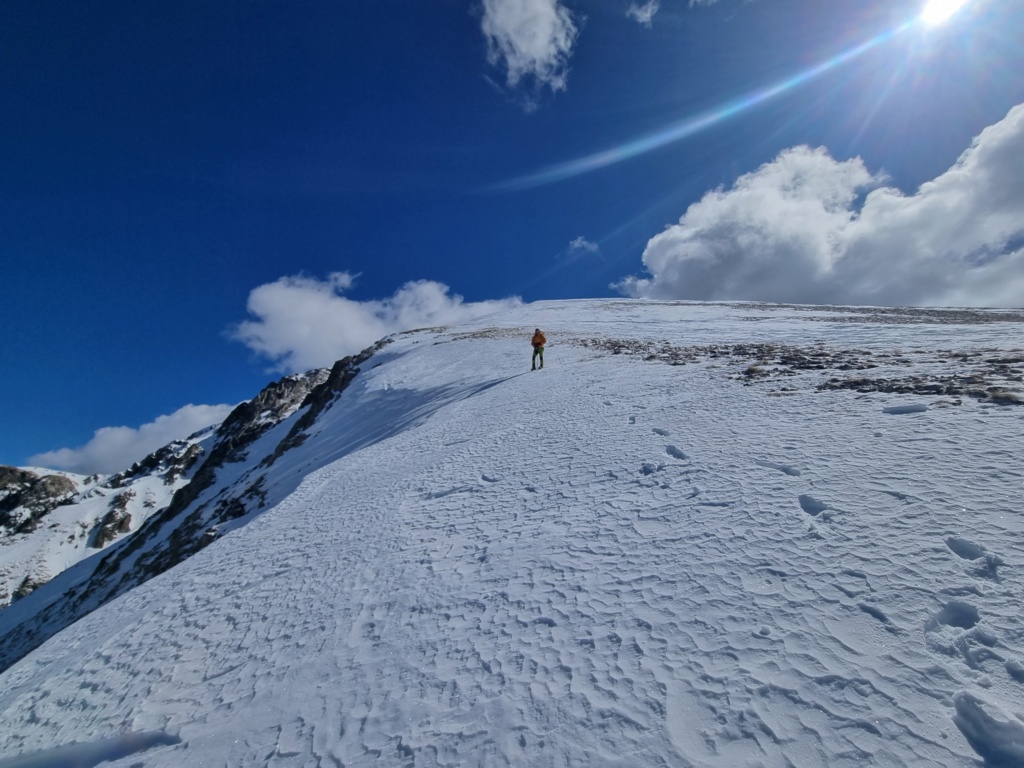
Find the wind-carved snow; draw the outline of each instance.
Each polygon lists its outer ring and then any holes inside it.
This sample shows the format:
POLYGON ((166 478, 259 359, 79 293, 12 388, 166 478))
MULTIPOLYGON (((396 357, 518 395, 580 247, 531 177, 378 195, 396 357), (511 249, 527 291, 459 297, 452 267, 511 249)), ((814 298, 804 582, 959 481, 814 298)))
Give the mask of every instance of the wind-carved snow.
MULTIPOLYGON (((849 322, 824 325, 801 310, 623 302, 535 304, 451 333, 410 334, 395 341, 381 366, 365 370, 277 467, 294 473, 326 451, 342 457, 310 473, 279 505, 167 572, 76 623, 0 676, 0 741, 5 757, 135 731, 180 738, 110 765, 528 766, 969 766, 1018 764, 1024 695, 1019 444, 1019 410, 988 398, 929 408, 925 417, 894 418, 881 409, 900 405, 898 394, 817 388, 836 371, 807 368, 777 380, 743 376, 753 361, 730 354, 675 363, 579 342, 595 338, 662 338, 678 349, 708 340, 795 343, 825 335, 831 346, 912 352, 951 342, 951 329, 849 322), (529 334, 539 325, 550 338, 543 375, 527 372, 529 334), (976 570, 992 556, 1001 566, 988 575, 976 570)), ((1020 325, 956 326, 955 341, 967 349, 1017 344, 1020 325)))

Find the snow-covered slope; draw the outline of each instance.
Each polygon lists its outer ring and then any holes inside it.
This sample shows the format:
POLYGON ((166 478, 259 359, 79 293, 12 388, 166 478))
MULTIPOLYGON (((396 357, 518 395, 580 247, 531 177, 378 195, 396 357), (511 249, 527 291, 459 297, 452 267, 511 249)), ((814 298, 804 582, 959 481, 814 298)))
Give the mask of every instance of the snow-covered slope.
MULTIPOLYGON (((1019 452, 1024 425, 1024 318, 1021 314, 596 301, 534 304, 462 327, 405 334, 334 375, 336 386, 257 438, 201 492, 134 551, 153 560, 187 518, 251 487, 261 500, 188 559, 82 618, 0 675, 0 750, 6 758, 45 750, 35 764, 68 765, 75 755, 116 766, 247 765, 811 766, 1024 764, 1024 619, 1021 614, 1024 510, 1019 452), (549 336, 545 370, 528 373, 528 337, 536 325, 549 336)), ((132 573, 132 556, 123 553, 104 578, 132 573)))
POLYGON ((38 468, 0 467, 0 610, 27 595, 73 565, 93 555, 140 528, 154 514, 169 503, 175 491, 187 484, 187 472, 202 451, 202 443, 212 435, 211 430, 167 446, 125 472, 109 477, 89 476, 38 468))
POLYGON ((238 406, 221 425, 167 445, 126 470, 109 477, 83 476, 49 470, 0 467, 0 638, 0 670, 88 611, 188 557, 221 533, 215 524, 241 519, 263 499, 252 486, 236 485, 240 472, 233 464, 247 465, 251 444, 297 411, 330 375, 326 369, 286 377, 269 385, 253 399, 238 406), (217 506, 199 499, 205 493, 217 506), (183 525, 182 512, 189 513, 183 525))

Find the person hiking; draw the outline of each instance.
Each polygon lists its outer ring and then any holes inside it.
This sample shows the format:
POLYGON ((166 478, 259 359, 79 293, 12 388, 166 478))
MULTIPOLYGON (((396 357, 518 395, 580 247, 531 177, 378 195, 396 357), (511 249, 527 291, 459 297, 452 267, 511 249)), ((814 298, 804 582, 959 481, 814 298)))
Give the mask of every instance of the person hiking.
POLYGON ((543 353, 546 342, 546 338, 539 328, 536 328, 531 341, 533 349, 532 364, 531 370, 536 370, 538 356, 540 363, 539 367, 543 368, 544 362, 543 353))

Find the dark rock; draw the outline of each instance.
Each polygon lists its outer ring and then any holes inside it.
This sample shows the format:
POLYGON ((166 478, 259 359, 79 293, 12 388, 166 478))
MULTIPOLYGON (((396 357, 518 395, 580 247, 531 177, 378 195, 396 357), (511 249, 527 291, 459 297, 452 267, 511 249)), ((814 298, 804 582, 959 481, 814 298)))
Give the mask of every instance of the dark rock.
POLYGON ((171 443, 154 452, 140 461, 124 472, 114 475, 107 480, 105 486, 111 488, 120 488, 141 477, 163 473, 166 484, 170 484, 187 472, 197 461, 203 450, 201 445, 185 440, 179 440, 171 443))
POLYGON ((13 492, 19 492, 28 487, 37 480, 39 476, 32 472, 18 468, 4 465, 0 465, 0 497, 7 495, 13 492))
POLYGON ((44 475, 19 490, 12 492, 0 500, 0 525, 19 534, 28 533, 36 529, 43 518, 59 506, 72 502, 77 492, 77 487, 73 481, 61 475, 44 475))
POLYGON ((93 531, 90 546, 97 549, 102 549, 118 537, 131 531, 131 515, 127 510, 128 503, 135 495, 134 491, 128 490, 113 498, 109 504, 110 509, 93 531))
POLYGON ((37 580, 30 575, 25 577, 17 589, 12 593, 11 602, 13 603, 27 596, 36 589, 44 584, 45 580, 37 580))

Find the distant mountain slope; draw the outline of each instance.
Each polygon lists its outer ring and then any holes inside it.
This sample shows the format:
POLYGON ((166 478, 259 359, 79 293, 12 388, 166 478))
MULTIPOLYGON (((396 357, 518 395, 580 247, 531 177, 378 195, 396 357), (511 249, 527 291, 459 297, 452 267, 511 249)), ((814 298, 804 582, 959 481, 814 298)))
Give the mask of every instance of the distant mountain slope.
POLYGON ((188 483, 187 473, 203 451, 202 444, 212 435, 212 429, 164 447, 124 472, 110 477, 88 476, 30 468, 0 467, 0 609, 26 596, 72 565, 93 555, 140 528, 154 514, 169 503, 175 491, 188 483))
POLYGON ((0 675, 0 754, 45 761, 75 740, 91 752, 120 749, 114 768, 200 765, 549 766, 942 766, 1015 765, 1024 728, 1015 715, 1024 712, 1024 561, 1018 549, 1024 527, 1017 454, 1024 414, 1023 318, 1011 313, 608 301, 539 303, 455 328, 406 333, 337 365, 287 419, 258 428, 259 403, 221 424, 191 482, 162 513, 97 559, 79 564, 0 614, 0 653, 27 654, 0 675), (539 325, 550 339, 544 371, 529 372, 529 335, 539 325))
POLYGON ((230 474, 227 464, 245 464, 249 447, 263 435, 317 399, 312 395, 330 379, 331 371, 323 369, 286 377, 267 386, 258 396, 237 407, 222 424, 162 448, 123 472, 106 478, 1 467, 0 476, 0 573, 10 607, 0 612, 0 627, 5 634, 0 657, 2 668, 66 624, 194 553, 220 535, 217 526, 243 517, 260 506, 259 480, 235 490, 229 480, 221 484, 215 507, 195 510, 192 502, 218 482, 218 475, 230 474))

